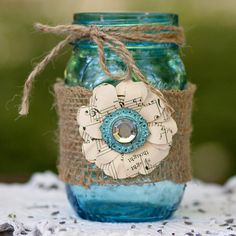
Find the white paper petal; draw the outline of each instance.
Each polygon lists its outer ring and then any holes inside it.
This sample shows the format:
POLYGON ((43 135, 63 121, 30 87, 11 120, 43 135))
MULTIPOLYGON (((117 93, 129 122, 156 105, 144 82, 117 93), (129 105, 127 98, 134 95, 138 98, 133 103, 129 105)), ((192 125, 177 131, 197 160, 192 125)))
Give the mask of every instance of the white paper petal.
POLYGON ((119 83, 116 87, 117 94, 120 102, 120 103, 124 104, 122 106, 138 111, 140 110, 146 98, 148 93, 146 85, 142 82, 134 82, 130 80, 126 80, 128 81, 123 81, 119 83))
POLYGON ((133 176, 138 174, 139 172, 140 167, 142 162, 140 158, 140 157, 132 155, 134 154, 132 153, 127 153, 129 154, 124 154, 124 162, 125 170, 127 177, 133 176))
POLYGON ((151 122, 155 120, 157 120, 160 122, 165 120, 169 118, 171 114, 165 109, 165 106, 162 100, 155 94, 151 91, 149 89, 147 97, 144 102, 142 109, 141 108, 140 113, 144 118, 147 122, 151 122))
POLYGON ((90 104, 91 106, 96 108, 99 111, 100 115, 104 116, 109 113, 119 108, 120 108, 120 106, 116 92, 116 88, 113 85, 104 83, 94 88, 92 97, 90 99, 90 104))
POLYGON ((82 127, 84 131, 92 137, 92 138, 101 139, 102 137, 100 129, 101 124, 102 120, 102 117, 96 109, 92 107, 83 106, 78 110, 77 117, 77 121, 80 126, 81 127, 82 127))
POLYGON ((82 126, 79 126, 79 131, 80 135, 84 141, 85 142, 87 142, 91 140, 91 138, 88 133, 87 134, 82 126))
POLYGON ((177 127, 176 122, 172 119, 174 118, 169 118, 167 121, 163 122, 152 122, 149 126, 150 133, 151 133, 147 140, 150 142, 155 144, 166 145, 166 144, 171 145, 172 143, 172 139, 173 135, 177 132, 177 127))
POLYGON ((96 145, 94 140, 89 140, 91 141, 84 142, 82 145, 82 151, 87 161, 88 160, 90 162, 94 163, 96 159, 97 153, 96 145))
POLYGON ((156 145, 159 150, 169 150, 172 144, 173 143, 169 144, 157 144, 153 143, 148 140, 147 141, 154 145, 156 145))
POLYGON ((121 154, 111 162, 110 163, 106 165, 102 168, 105 174, 114 178, 115 179, 123 179, 127 177, 126 174, 123 159, 121 154))
POLYGON ((99 167, 101 170, 102 168, 102 170, 105 174, 106 175, 111 177, 115 179, 117 178, 113 173, 113 172, 111 169, 112 167, 109 162, 108 164, 102 165, 99 167))
POLYGON ((139 174, 146 175, 152 172, 156 167, 156 165, 152 167, 149 166, 149 168, 147 170, 146 167, 143 165, 142 164, 139 170, 139 174))
POLYGON ((152 144, 148 142, 146 142, 143 146, 131 153, 127 154, 124 155, 124 163, 126 168, 126 172, 128 176, 130 176, 136 173, 140 173, 145 175, 148 174, 153 171, 156 165, 168 155, 169 151, 170 150, 161 150, 152 144))
POLYGON ((87 160, 90 162, 94 163, 96 159, 97 155, 97 151, 95 139, 93 139, 84 131, 83 127, 80 126, 79 128, 79 132, 84 141, 82 145, 82 152, 87 160))
POLYGON ((147 142, 147 146, 148 145, 150 150, 154 150, 152 152, 154 153, 155 151, 156 155, 153 155, 148 161, 150 165, 150 167, 152 166, 156 167, 164 158, 168 156, 170 148, 169 146, 169 149, 162 150, 164 149, 160 149, 158 145, 150 144, 152 143, 147 142))
POLYGON ((96 146, 98 151, 97 154, 96 161, 96 165, 100 168, 102 167, 100 166, 110 163, 112 161, 121 154, 111 149, 105 142, 106 141, 100 140, 96 140, 96 146))

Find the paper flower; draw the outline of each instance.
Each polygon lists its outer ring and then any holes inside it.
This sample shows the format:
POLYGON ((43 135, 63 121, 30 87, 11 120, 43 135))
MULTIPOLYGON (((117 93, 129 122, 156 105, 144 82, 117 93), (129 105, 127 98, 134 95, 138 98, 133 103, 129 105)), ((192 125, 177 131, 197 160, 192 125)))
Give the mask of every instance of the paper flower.
POLYGON ((168 154, 172 143, 172 137, 177 131, 177 126, 170 113, 166 108, 161 98, 154 93, 142 82, 135 82, 131 81, 121 81, 116 87, 110 84, 102 84, 93 89, 93 93, 89 105, 80 107, 78 112, 77 119, 79 126, 79 131, 84 141, 82 148, 83 154, 87 160, 103 170, 105 174, 116 179, 123 179, 136 176, 139 174, 145 175, 152 172, 168 154))

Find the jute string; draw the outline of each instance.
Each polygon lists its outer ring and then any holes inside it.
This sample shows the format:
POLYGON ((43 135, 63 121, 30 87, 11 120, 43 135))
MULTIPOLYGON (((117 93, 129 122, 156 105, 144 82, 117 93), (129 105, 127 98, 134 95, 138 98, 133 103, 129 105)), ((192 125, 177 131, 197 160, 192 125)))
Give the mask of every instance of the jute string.
POLYGON ((21 115, 27 115, 29 110, 29 99, 35 77, 40 73, 41 73, 48 63, 59 54, 60 51, 68 44, 77 40, 84 39, 88 39, 94 42, 97 46, 100 64, 102 69, 106 75, 115 80, 123 80, 130 79, 133 74, 138 79, 143 82, 162 99, 167 108, 173 113, 174 110, 168 103, 161 91, 153 87, 146 79, 140 70, 136 65, 131 53, 125 46, 124 41, 140 41, 166 43, 174 43, 180 46, 184 44, 185 40, 183 29, 181 27, 173 26, 145 25, 140 26, 108 27, 99 27, 95 25, 88 26, 78 25, 67 25, 49 26, 38 23, 34 25, 36 30, 47 33, 52 33, 66 36, 64 40, 60 41, 45 57, 42 61, 38 63, 30 74, 25 82, 23 92, 22 101, 19 113, 21 115), (104 46, 106 46, 120 57, 125 64, 127 68, 124 74, 120 75, 114 74, 110 71, 106 64, 104 46))

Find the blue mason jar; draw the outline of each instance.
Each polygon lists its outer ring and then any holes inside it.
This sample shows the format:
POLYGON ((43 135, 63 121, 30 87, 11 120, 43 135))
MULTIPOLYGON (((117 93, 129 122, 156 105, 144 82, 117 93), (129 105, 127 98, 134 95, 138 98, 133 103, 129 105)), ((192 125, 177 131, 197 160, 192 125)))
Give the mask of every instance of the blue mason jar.
MULTIPOLYGON (((141 222, 161 220, 169 218, 175 211, 178 207, 183 196, 186 184, 181 184, 168 180, 154 183, 145 183, 137 185, 108 184, 102 185, 94 184, 87 188, 78 185, 66 184, 66 189, 68 198, 72 206, 80 218, 96 221, 107 222, 141 222)), ((132 53, 135 60, 136 64, 151 84, 157 88, 162 89, 184 90, 187 82, 185 69, 179 54, 179 49, 176 44, 168 43, 138 42, 127 42, 126 46, 132 53)), ((115 85, 119 83, 106 76, 100 67, 96 45, 90 41, 86 40, 81 40, 74 43, 74 49, 65 71, 65 84, 69 86, 80 86, 91 89, 104 82, 115 85)), ((105 26, 120 26, 150 24, 163 25, 178 25, 178 15, 174 14, 150 13, 79 13, 74 15, 74 24, 105 26)), ((106 48, 105 49, 106 62, 110 71, 116 73, 126 69, 124 64, 115 53, 106 48)))

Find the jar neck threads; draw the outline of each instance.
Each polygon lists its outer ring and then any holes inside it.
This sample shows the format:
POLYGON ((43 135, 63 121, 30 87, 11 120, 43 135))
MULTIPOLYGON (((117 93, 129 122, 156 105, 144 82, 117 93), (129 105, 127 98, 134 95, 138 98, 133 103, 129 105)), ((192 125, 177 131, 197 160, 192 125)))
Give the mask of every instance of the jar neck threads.
MULTIPOLYGON (((106 27, 110 26, 114 27, 119 26, 119 27, 145 25, 157 25, 174 26, 178 26, 178 14, 162 13, 152 13, 138 12, 130 13, 126 12, 112 13, 105 13, 74 13, 73 24, 79 24, 88 26, 89 25, 95 25, 99 27, 106 27)), ((131 50, 134 49, 142 50, 142 49, 146 50, 161 49, 177 49, 178 45, 171 43, 144 42, 142 41, 134 41, 130 42, 125 42, 126 47, 131 50)), ((86 48, 91 49, 97 49, 97 45, 89 40, 80 40, 73 43, 75 49, 79 48, 86 49, 86 48)))

